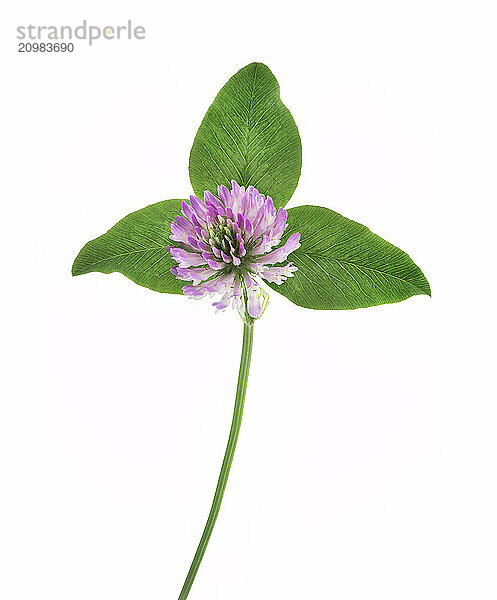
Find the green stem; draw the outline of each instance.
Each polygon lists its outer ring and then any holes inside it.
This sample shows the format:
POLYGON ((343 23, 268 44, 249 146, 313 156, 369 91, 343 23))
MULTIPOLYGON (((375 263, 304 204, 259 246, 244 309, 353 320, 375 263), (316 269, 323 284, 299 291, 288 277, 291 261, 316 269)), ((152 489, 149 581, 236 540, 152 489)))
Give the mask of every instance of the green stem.
POLYGON ((178 600, 186 600, 192 586, 203 557, 217 518, 221 505, 229 474, 240 430, 249 371, 253 340, 253 324, 244 323, 243 341, 239 372, 233 417, 228 441, 218 481, 209 515, 201 538, 178 600))

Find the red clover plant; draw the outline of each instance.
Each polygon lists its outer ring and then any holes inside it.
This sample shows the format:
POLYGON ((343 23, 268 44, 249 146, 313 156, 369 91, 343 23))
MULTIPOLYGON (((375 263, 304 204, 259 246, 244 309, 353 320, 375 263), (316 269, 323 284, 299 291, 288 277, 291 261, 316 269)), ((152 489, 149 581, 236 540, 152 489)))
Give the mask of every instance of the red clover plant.
POLYGON ((215 311, 236 307, 244 322, 242 351, 233 418, 227 446, 209 516, 179 598, 186 600, 201 562, 218 515, 233 458, 241 423, 251 356, 254 324, 266 307, 269 298, 262 285, 266 285, 298 305, 310 309, 340 310, 362 308, 401 301, 415 295, 430 294, 430 285, 421 271, 406 253, 374 234, 366 227, 324 207, 308 205, 284 209, 296 188, 301 170, 301 143, 297 127, 289 111, 280 99, 278 83, 268 67, 260 63, 252 63, 240 70, 223 87, 208 110, 196 135, 190 155, 189 172, 194 193, 189 200, 167 200, 150 205, 125 217, 104 234, 84 246, 73 263, 72 275, 119 272, 138 284, 161 293, 183 294, 191 298, 215 296, 215 311))

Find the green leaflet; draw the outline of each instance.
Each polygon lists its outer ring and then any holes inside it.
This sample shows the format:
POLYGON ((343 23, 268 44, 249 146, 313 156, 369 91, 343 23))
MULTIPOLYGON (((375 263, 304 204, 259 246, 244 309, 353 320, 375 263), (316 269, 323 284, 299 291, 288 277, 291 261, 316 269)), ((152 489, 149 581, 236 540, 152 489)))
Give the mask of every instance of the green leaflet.
POLYGON ((288 257, 299 269, 294 275, 281 285, 270 284, 272 288, 296 304, 307 308, 339 310, 360 308, 402 301, 412 296, 422 294, 431 295, 430 286, 420 269, 406 253, 373 233, 366 227, 327 208, 307 205, 288 209, 288 227, 283 242, 292 233, 298 231, 301 235, 301 246, 288 257))
POLYGON ((229 187, 232 180, 245 187, 252 185, 261 193, 271 196, 276 207, 284 206, 290 199, 297 185, 301 170, 301 143, 297 127, 290 112, 280 100, 278 82, 268 67, 260 63, 251 63, 236 73, 223 87, 208 110, 197 132, 190 155, 189 168, 190 179, 196 195, 202 199, 205 189, 217 195, 217 186, 223 184, 229 187))
POLYGON ((167 245, 176 245, 169 238, 171 232, 170 225, 176 215, 180 214, 182 200, 173 199, 155 203, 128 215, 118 222, 106 233, 86 244, 75 259, 72 269, 73 276, 94 272, 108 273, 119 272, 138 284, 158 292, 180 294, 185 283, 175 278, 170 272, 170 268, 177 264, 166 249, 167 245))

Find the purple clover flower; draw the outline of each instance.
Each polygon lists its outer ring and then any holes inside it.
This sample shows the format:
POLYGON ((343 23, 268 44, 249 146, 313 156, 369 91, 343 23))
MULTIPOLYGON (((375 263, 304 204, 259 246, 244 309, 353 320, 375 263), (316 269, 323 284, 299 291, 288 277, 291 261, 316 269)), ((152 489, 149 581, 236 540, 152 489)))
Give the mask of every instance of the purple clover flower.
POLYGON ((280 244, 281 237, 287 225, 287 212, 282 208, 276 210, 270 196, 266 197, 251 186, 246 189, 233 181, 231 193, 224 185, 218 187, 218 198, 208 191, 204 192, 204 202, 194 195, 190 196, 190 204, 183 202, 182 211, 171 224, 171 238, 179 247, 168 246, 168 250, 178 265, 171 268, 171 272, 179 279, 194 282, 183 287, 183 294, 193 298, 201 298, 207 295, 221 294, 221 298, 212 304, 217 310, 222 310, 233 304, 243 316, 246 309, 251 318, 258 318, 262 312, 265 293, 254 277, 260 277, 268 282, 280 285, 298 269, 291 263, 278 265, 287 259, 288 255, 300 246, 300 233, 293 233, 283 246, 273 249, 280 244))

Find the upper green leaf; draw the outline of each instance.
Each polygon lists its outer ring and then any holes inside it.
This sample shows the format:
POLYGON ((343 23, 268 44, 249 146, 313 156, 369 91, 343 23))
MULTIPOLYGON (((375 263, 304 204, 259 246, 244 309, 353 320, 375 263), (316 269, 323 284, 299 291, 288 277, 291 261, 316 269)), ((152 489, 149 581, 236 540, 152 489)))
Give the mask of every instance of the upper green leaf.
POLYGON ((94 272, 108 273, 119 272, 138 284, 158 292, 173 293, 179 294, 184 283, 175 278, 169 270, 175 263, 166 249, 168 245, 175 245, 169 238, 171 231, 170 226, 176 215, 180 214, 182 200, 175 199, 155 203, 128 215, 121 220, 106 233, 86 244, 75 259, 72 269, 73 276, 94 272))
POLYGON ((290 112, 280 100, 278 82, 268 67, 260 63, 251 63, 236 73, 223 87, 208 110, 199 128, 190 153, 189 169, 190 179, 196 195, 202 198, 206 189, 217 195, 217 186, 223 184, 230 188, 231 179, 246 187, 252 185, 261 193, 272 197, 276 207, 284 206, 291 197, 297 185, 301 170, 301 143, 297 127, 290 112))
POLYGON ((402 301, 412 296, 422 294, 431 295, 430 286, 420 269, 406 253, 373 233, 366 227, 327 208, 315 206, 300 206, 288 210, 288 227, 284 238, 297 231, 301 234, 301 246, 291 254, 290 258, 299 269, 294 275, 280 286, 271 284, 272 288, 299 306, 315 309, 354 309, 402 301))

